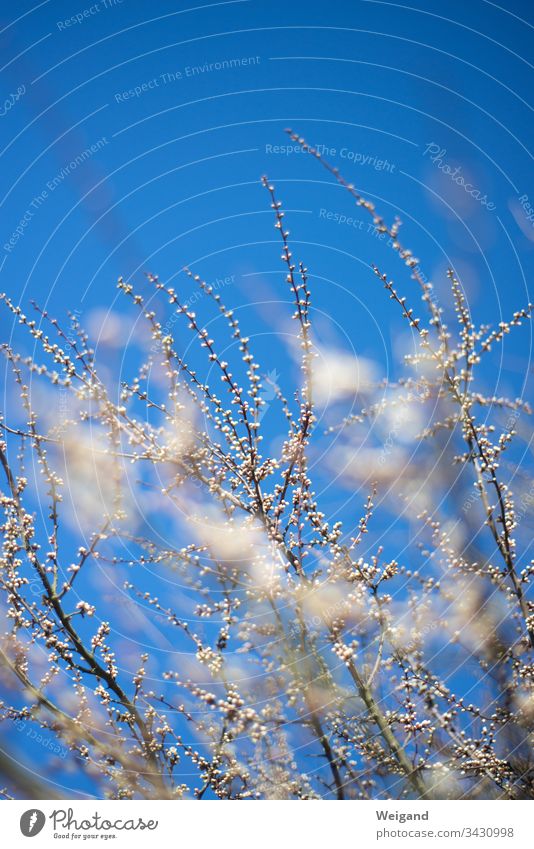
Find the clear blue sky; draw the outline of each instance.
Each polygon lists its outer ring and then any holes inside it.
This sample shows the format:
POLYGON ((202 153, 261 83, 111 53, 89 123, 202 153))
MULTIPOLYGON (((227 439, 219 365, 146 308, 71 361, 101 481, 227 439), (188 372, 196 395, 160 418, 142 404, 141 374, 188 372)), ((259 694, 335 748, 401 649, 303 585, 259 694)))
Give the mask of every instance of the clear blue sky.
MULTIPOLYGON (((261 175, 267 173, 284 204, 295 254, 309 266, 318 330, 326 344, 378 361, 384 373, 395 375, 392 362, 399 317, 369 269, 373 261, 415 295, 415 286, 387 244, 379 241, 346 193, 309 156, 279 149, 290 142, 283 131, 288 125, 331 152, 329 158, 364 195, 375 201, 390 222, 397 213, 403 220, 403 240, 414 250, 443 303, 447 303, 445 272, 449 265, 458 271, 477 322, 505 318, 529 301, 528 286, 534 254, 534 188, 531 169, 532 7, 526 0, 507 0, 506 7, 483 0, 467 2, 351 0, 323 3, 246 0, 208 4, 114 0, 4 4, 1 15, 0 202, 0 288, 25 305, 34 297, 56 314, 77 309, 82 322, 99 331, 99 316, 120 309, 115 286, 119 274, 145 285, 145 270, 173 280, 186 264, 210 281, 225 279, 225 299, 238 307, 268 370, 274 370, 288 393, 298 372, 290 365, 279 324, 287 299, 278 241, 261 175)), ((527 330, 507 346, 508 366, 502 370, 498 354, 486 377, 490 392, 520 394, 527 376, 530 340, 527 330)), ((105 337, 98 348, 105 364, 118 353, 105 337)), ((2 340, 12 329, 1 313, 2 340)), ((181 274, 183 292, 191 292, 190 282, 181 274)))

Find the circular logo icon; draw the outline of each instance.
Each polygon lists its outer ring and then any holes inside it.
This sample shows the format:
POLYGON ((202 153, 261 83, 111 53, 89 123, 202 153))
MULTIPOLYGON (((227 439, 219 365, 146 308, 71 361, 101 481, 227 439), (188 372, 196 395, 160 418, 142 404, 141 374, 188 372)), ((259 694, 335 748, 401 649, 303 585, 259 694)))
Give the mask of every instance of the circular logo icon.
POLYGON ((23 813, 20 819, 20 829, 23 835, 27 837, 32 837, 40 833, 44 826, 46 821, 45 813, 37 809, 30 809, 23 813))

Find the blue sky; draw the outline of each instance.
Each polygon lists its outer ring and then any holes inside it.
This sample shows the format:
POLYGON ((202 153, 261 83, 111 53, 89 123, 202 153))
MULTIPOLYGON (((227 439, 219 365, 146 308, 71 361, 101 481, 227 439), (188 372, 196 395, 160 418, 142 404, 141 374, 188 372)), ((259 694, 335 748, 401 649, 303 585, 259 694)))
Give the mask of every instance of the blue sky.
MULTIPOLYGON (((209 281, 225 281, 224 293, 254 337, 264 371, 284 375, 289 392, 299 372, 288 361, 287 330, 288 300, 268 198, 259 178, 267 173, 284 204, 294 252, 310 269, 317 336, 322 344, 377 361, 381 374, 396 377, 400 317, 369 269, 376 262, 415 303, 418 295, 407 271, 344 190, 310 157, 289 150, 284 128, 290 126, 329 152, 329 159, 392 221, 397 213, 403 219, 402 238, 420 260, 421 273, 433 280, 439 303, 451 303, 444 271, 452 265, 459 275, 476 322, 499 320, 527 303, 534 244, 534 189, 530 184, 530 27, 527 3, 508 3, 506 12, 491 2, 448 3, 446 15, 438 2, 417 7, 383 2, 294 3, 228 2, 190 8, 184 3, 160 3, 151 15, 146 4, 127 1, 86 4, 48 2, 20 7, 16 21, 4 16, 5 65, 2 76, 6 101, 1 120, 2 287, 26 308, 31 297, 60 317, 70 308, 91 331, 104 367, 117 363, 116 332, 103 325, 103 317, 125 309, 114 286, 120 274, 145 289, 145 271, 178 284, 185 298, 195 289, 181 271, 187 265, 209 281)), ((530 348, 529 330, 507 340, 505 364, 498 350, 486 375, 488 392, 523 394, 530 348)), ((186 329, 179 343, 188 344, 186 329)))
MULTIPOLYGON (((283 128, 290 127, 329 151, 328 158, 391 222, 397 213, 403 220, 402 234, 445 306, 448 302, 446 267, 456 268, 477 322, 501 320, 532 299, 528 289, 534 254, 534 195, 530 151, 532 71, 532 14, 529 2, 510 0, 504 8, 486 1, 407 4, 361 0, 327 3, 240 0, 189 7, 185 2, 24 2, 4 6, 0 28, 2 44, 0 131, 0 288, 24 306, 33 297, 59 317, 69 308, 100 338, 98 356, 105 367, 120 361, 113 333, 120 335, 120 321, 105 333, 104 317, 121 313, 115 284, 120 274, 145 289, 144 272, 153 272, 190 295, 191 283, 180 271, 187 265, 209 281, 223 281, 226 301, 236 306, 265 366, 290 392, 296 377, 284 336, 289 305, 269 201, 259 177, 267 173, 284 205, 294 253, 308 265, 319 337, 324 344, 377 362, 382 373, 395 377, 399 318, 371 271, 373 261, 416 299, 416 286, 385 241, 381 241, 349 197, 313 159, 292 149, 283 128)), ((507 364, 503 368, 499 351, 484 376, 490 393, 522 395, 529 375, 530 331, 525 330, 505 346, 507 364)), ((1 313, 2 338, 13 329, 1 313)))

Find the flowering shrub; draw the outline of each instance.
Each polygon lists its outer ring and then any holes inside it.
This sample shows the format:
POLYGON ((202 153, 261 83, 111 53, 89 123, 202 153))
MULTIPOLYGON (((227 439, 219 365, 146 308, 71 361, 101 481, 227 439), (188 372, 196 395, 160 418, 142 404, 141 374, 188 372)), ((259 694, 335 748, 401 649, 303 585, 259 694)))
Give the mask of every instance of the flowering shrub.
MULTIPOLYGON (((286 397, 272 374, 265 383, 252 344, 223 292, 188 270, 203 312, 215 308, 240 356, 224 360, 220 342, 188 302, 186 285, 174 288, 152 275, 141 289, 122 278, 117 285, 147 330, 128 346, 128 371, 141 339, 145 350, 131 377, 120 382, 100 363, 76 315, 67 330, 39 306, 31 319, 4 294, 2 302, 35 340, 36 355, 26 356, 2 345, 23 417, 13 410, 1 420, 3 547, 1 563, 3 724, 44 728, 75 771, 84 772, 95 794, 114 798, 337 799, 392 798, 532 798, 534 603, 529 599, 534 561, 528 559, 529 532, 523 520, 533 501, 521 441, 531 440, 523 421, 531 411, 523 399, 487 396, 477 379, 479 363, 506 335, 531 317, 531 303, 492 329, 475 323, 453 269, 447 275, 454 306, 452 321, 412 253, 400 243, 398 219, 392 225, 307 142, 290 131, 291 142, 316 158, 347 191, 378 233, 385 234, 419 290, 420 307, 379 267, 373 270, 412 336, 413 347, 398 381, 381 380, 374 366, 337 351, 318 358, 311 311, 311 288, 307 267, 294 259, 280 199, 267 177, 262 180, 279 234, 286 286, 293 300, 301 380, 294 397, 286 397), (321 497, 339 478, 362 495, 362 515, 349 525, 330 517, 321 497), (324 429, 317 410, 342 399, 365 401, 324 429), (409 528, 409 543, 398 546, 384 534, 380 516, 409 528), (262 439, 277 420, 279 451, 266 453, 262 439), (60 395, 58 408, 40 388, 39 377, 60 395), (184 351, 176 339, 186 327, 194 344, 184 351), (84 542, 71 550, 76 533, 84 542), (60 421, 49 410, 62 408, 60 421)), ((17 777, 8 775, 5 796, 17 791, 17 777)))

